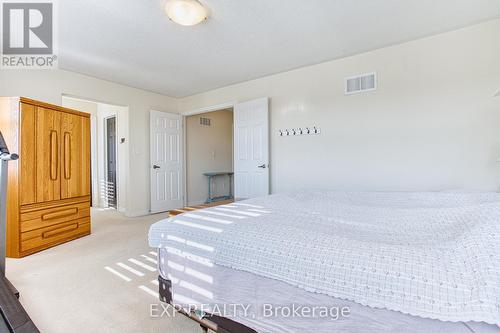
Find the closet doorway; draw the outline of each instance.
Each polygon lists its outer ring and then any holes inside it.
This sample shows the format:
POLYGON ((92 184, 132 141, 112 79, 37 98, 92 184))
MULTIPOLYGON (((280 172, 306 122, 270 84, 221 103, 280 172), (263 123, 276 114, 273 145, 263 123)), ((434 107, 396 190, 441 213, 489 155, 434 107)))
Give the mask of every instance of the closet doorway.
POLYGON ((233 171, 233 107, 221 109, 186 116, 185 121, 186 183, 187 205, 191 206, 209 203, 215 201, 231 199, 234 192, 233 171), (209 174, 216 175, 208 177, 209 174))
POLYGON ((184 179, 187 196, 187 204, 191 206, 206 202, 211 202, 210 197, 220 198, 232 194, 235 200, 246 199, 269 195, 269 99, 265 97, 239 103, 232 102, 190 111, 184 113, 186 126, 185 138, 186 166, 184 179), (213 174, 222 175, 230 173, 234 174, 233 181, 220 182, 207 186, 207 182, 214 180, 213 174), (207 187, 212 190, 208 194, 207 187))

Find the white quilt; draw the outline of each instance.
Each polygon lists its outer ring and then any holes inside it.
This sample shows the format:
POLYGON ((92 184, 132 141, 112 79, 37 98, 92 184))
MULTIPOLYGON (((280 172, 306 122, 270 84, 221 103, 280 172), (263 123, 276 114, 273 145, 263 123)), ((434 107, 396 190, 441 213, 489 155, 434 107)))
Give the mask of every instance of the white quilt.
POLYGON ((149 233, 149 246, 166 248, 174 256, 181 256, 206 265, 217 264, 289 283, 305 290, 349 300, 372 307, 388 309, 423 317, 448 321, 477 321, 500 325, 500 193, 371 193, 307 191, 298 193, 274 195, 188 213, 153 224, 149 233))

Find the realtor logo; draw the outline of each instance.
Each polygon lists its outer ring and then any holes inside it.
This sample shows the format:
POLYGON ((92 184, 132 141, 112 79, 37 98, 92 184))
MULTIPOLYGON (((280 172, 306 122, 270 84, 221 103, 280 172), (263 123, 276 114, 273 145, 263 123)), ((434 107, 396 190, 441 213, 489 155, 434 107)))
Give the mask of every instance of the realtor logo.
POLYGON ((54 4, 51 2, 25 2, 3 1, 2 6, 2 68, 55 68, 57 57, 54 51, 54 44, 55 40, 54 35, 55 28, 54 23, 54 4))

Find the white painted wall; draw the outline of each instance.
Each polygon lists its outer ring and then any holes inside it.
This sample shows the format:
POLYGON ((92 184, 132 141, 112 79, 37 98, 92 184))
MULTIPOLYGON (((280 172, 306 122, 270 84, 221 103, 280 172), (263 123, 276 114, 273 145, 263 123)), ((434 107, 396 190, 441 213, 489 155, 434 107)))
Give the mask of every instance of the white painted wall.
POLYGON ((83 75, 62 70, 0 70, 0 96, 23 96, 54 104, 61 105, 63 95, 76 96, 86 99, 104 102, 109 104, 129 106, 129 121, 130 125, 128 138, 130 157, 128 161, 129 171, 127 177, 128 189, 126 214, 130 216, 148 214, 150 205, 149 174, 149 110, 154 109, 167 112, 176 112, 178 100, 172 98, 117 84, 83 75))
POLYGON ((147 214, 150 205, 149 174, 149 109, 169 112, 185 112, 236 100, 243 101, 266 96, 271 98, 271 190, 275 192, 308 187, 317 187, 380 190, 437 190, 449 188, 497 189, 500 183, 500 163, 495 162, 500 156, 500 98, 492 98, 500 86, 500 42, 500 19, 456 31, 235 85, 178 100, 172 98, 62 70, 0 70, 0 96, 24 96, 60 105, 63 94, 129 107, 129 143, 127 215, 147 214), (375 92, 349 96, 343 94, 344 77, 377 70, 379 77, 379 89, 375 92), (282 138, 277 136, 277 129, 314 125, 322 127, 322 135, 282 138))
POLYGON ((500 156, 500 98, 492 98, 500 84, 500 19, 452 32, 251 81, 184 98, 180 102, 180 111, 185 112, 235 100, 243 101, 266 96, 270 97, 271 157, 271 187, 273 193, 302 188, 326 188, 360 190, 438 190, 454 188, 496 190, 500 184, 500 163, 495 162, 500 156), (379 78, 379 90, 370 93, 344 96, 344 77, 377 70, 379 78), (277 129, 301 127, 318 125, 323 130, 320 136, 278 137, 277 129))

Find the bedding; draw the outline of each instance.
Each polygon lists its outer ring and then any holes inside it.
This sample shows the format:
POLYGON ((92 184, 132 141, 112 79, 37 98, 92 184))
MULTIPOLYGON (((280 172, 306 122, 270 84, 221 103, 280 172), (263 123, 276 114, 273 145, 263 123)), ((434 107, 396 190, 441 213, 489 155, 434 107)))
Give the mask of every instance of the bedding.
MULTIPOLYGON (((500 326, 500 193, 397 193, 304 191, 296 193, 278 194, 184 214, 156 223, 150 228, 149 242, 152 247, 165 248, 172 258, 181 258, 209 267, 216 265, 253 274, 285 283, 310 293, 325 295, 354 302, 368 307, 392 310, 415 316, 453 322, 483 322, 500 326)), ((172 259, 171 266, 179 265, 172 259)))
POLYGON ((444 332, 461 333, 500 333, 500 327, 483 323, 447 322, 422 318, 384 309, 375 309, 352 302, 317 293, 311 293, 283 282, 215 264, 211 267, 169 254, 164 247, 158 250, 158 261, 159 271, 162 278, 171 281, 173 304, 186 308, 203 305, 218 309, 231 304, 243 304, 248 307, 247 312, 227 310, 226 317, 262 333, 286 333, 311 332, 312 327, 316 333, 401 333, 440 333, 444 332), (339 309, 349 307, 349 316, 340 316, 336 319, 331 317, 325 318, 309 316, 273 316, 265 315, 262 310, 265 305, 282 306, 290 305, 291 301, 298 307, 330 306, 339 309), (180 270, 175 264, 182 265, 184 269, 180 270))

